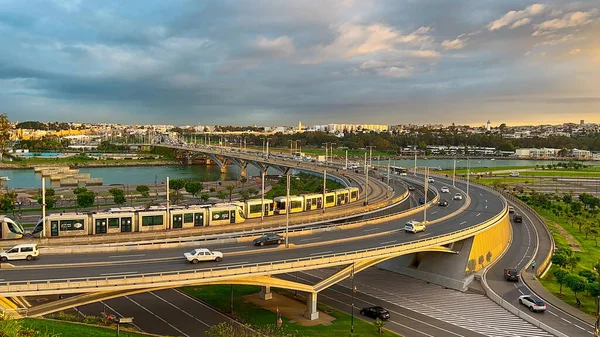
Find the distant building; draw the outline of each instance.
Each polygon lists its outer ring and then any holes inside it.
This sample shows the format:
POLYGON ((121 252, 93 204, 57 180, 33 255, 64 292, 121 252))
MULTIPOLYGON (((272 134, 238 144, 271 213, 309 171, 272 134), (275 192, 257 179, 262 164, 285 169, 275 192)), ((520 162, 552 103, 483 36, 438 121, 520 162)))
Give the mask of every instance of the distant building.
POLYGON ((486 131, 491 131, 491 125, 490 120, 488 120, 486 126, 486 131))
POLYGON ((580 119, 580 124, 582 127, 585 123, 583 119, 581 121, 580 119))

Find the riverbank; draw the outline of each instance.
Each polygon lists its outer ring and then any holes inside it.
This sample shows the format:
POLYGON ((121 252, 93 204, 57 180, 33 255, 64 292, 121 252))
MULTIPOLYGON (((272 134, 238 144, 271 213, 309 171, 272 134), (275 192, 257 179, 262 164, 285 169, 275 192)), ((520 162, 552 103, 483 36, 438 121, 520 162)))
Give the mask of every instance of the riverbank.
POLYGON ((147 166, 168 166, 166 165, 174 166, 181 165, 181 162, 174 160, 121 160, 123 161, 114 160, 81 162, 73 162, 57 159, 51 162, 46 161, 42 163, 38 162, 28 162, 28 160, 24 160, 19 162, 4 162, 0 163, 0 169, 33 169, 34 167, 45 166, 49 167, 66 166, 73 168, 85 168, 108 167, 124 167, 147 166))

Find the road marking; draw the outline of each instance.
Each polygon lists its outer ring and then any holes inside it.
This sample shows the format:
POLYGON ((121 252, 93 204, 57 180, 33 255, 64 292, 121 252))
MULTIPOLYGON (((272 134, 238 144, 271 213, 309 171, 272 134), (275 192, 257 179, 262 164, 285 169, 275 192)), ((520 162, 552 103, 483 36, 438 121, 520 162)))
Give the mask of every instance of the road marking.
POLYGON ((549 313, 557 317, 559 317, 559 316, 551 311, 546 311, 549 313))
POLYGON ((186 334, 175 326, 169 323, 169 322, 157 315, 153 312, 135 301, 128 296, 125 296, 125 299, 126 298, 138 306, 143 309, 147 312, 163 322, 164 323, 168 325, 175 330, 180 333, 184 336, 188 337, 192 337, 190 335, 186 334))
POLYGON ((468 221, 464 221, 460 223, 460 225, 464 224, 468 221))
POLYGON ((223 266, 232 265, 244 264, 249 263, 249 261, 246 261, 242 262, 236 262, 223 264, 219 264, 219 266, 223 266))
POLYGON ((485 205, 485 209, 489 208, 488 207, 488 205, 485 205))
POLYGON ((130 271, 132 272, 120 272, 110 273, 100 274, 100 276, 104 276, 119 275, 133 274, 137 274, 139 272, 135 271, 130 271))
POLYGON ((575 326, 579 328, 580 328, 580 329, 585 331, 586 329, 578 325, 574 324, 573 325, 575 326))
POLYGON ((487 203, 488 201, 486 198, 485 202, 487 203))
POLYGON ((312 256, 315 255, 322 255, 331 253, 334 251, 326 251, 324 252, 320 252, 314 253, 308 254, 312 256))
POLYGON ((0 279, 0 281, 4 281, 6 279, 0 279))
POLYGON ((234 247, 228 247, 222 248, 219 250, 229 250, 241 248, 248 248, 245 246, 238 246, 234 247))
POLYGON ((422 237, 427 236, 432 234, 430 233, 424 233, 420 235, 417 237, 422 237))
POLYGON ((299 240, 302 241, 309 241, 321 239, 323 237, 313 237, 315 238, 310 238, 299 240))
POLYGON ((150 292, 150 294, 158 298, 164 302, 177 309, 189 317, 190 317, 198 322, 199 322, 204 325, 208 328, 212 326, 192 315, 185 310, 182 309, 170 302, 154 293, 155 292, 150 292))
POLYGON ((380 245, 384 245, 397 242, 397 240, 393 240, 391 241, 381 242, 380 245))
POLYGON ((109 256, 109 258, 113 258, 130 257, 142 257, 147 255, 145 254, 136 254, 132 255, 127 255, 113 256, 109 256))
POLYGON ((479 213, 475 216, 477 217, 481 215, 481 213, 479 213))
POLYGON ((479 193, 480 196, 482 196, 482 193, 479 193))
POLYGON ((363 229, 364 232, 378 230, 379 229, 377 226, 376 228, 372 228, 364 230, 363 229))
POLYGON ((568 320, 566 319, 561 317, 562 320, 570 324, 573 324, 568 320))
POLYGON ((439 211, 435 211, 433 212, 429 213, 432 215, 437 213, 439 211))

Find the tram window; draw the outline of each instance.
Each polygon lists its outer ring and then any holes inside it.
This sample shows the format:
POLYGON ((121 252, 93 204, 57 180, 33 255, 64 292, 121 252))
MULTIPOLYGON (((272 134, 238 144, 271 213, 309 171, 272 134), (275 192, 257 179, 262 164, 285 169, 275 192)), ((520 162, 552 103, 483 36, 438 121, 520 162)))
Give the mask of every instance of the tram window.
POLYGON ((161 215, 155 215, 153 216, 142 216, 142 226, 148 226, 163 225, 163 216, 161 215))
POLYGON ((225 211, 216 211, 212 213, 212 219, 215 220, 225 220, 229 219, 229 211, 227 210, 225 211))
POLYGON ((240 218, 244 218, 245 220, 245 217, 244 212, 240 209, 238 209, 238 215, 240 218))
POLYGON ((250 205, 250 213, 260 213, 261 211, 262 205, 260 204, 256 204, 254 205, 250 205))
POLYGON ((357 193, 356 191, 352 191, 351 194, 351 198, 355 199, 356 197, 357 199, 357 193))
POLYGON ((120 228, 120 223, 119 218, 109 218, 108 221, 108 228, 120 228))
POLYGON ((334 196, 332 195, 328 196, 326 196, 326 203, 333 203, 334 201, 334 196))
POLYGON ((193 221, 193 213, 185 213, 184 216, 184 223, 193 223, 194 219, 193 221))
POLYGON ((300 201, 291 201, 291 207, 292 209, 297 208, 301 208, 302 206, 302 202, 300 201))
POLYGON ((14 223, 6 221, 8 222, 5 223, 7 223, 9 231, 13 233, 21 233, 18 228, 14 223))

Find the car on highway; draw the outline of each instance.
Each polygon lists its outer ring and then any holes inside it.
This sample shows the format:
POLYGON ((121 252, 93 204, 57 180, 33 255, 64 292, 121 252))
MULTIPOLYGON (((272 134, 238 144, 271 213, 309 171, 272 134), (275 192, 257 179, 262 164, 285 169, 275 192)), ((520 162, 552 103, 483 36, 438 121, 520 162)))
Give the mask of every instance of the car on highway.
POLYGON ((449 203, 447 199, 442 199, 438 202, 438 206, 445 207, 449 206, 449 203))
POLYGON ((402 172, 401 171, 400 176, 407 176, 407 172, 402 172))
POLYGON ((453 198, 455 200, 462 200, 463 198, 462 194, 458 193, 456 193, 453 198))
POLYGON ((428 180, 429 183, 433 183, 436 181, 431 177, 429 177, 428 180))
POLYGON ((413 233, 424 232, 426 227, 423 223, 413 220, 407 222, 404 227, 405 232, 409 232, 413 233))
POLYGON ((218 251, 211 251, 205 248, 198 248, 200 249, 195 249, 190 252, 184 253, 184 257, 191 263, 195 264, 202 261, 213 261, 220 262, 223 258, 223 254, 218 251))
POLYGON ((413 191, 416 189, 412 186, 408 186, 408 191, 413 191))
POLYGON ((514 207, 512 206, 507 207, 509 208, 509 213, 514 213, 515 211, 514 207))
POLYGON ((511 268, 508 268, 504 269, 504 277, 506 281, 513 281, 518 282, 519 280, 519 273, 517 269, 511 268))
POLYGON ((450 192, 448 187, 444 186, 445 187, 442 187, 440 191, 442 192, 440 193, 448 193, 450 192))
POLYGON ((546 309, 546 304, 540 300, 536 298, 531 295, 523 295, 519 297, 519 303, 529 308, 530 311, 535 312, 544 312, 546 309))
POLYGON ((360 312, 361 315, 376 319, 377 318, 378 318, 384 321, 390 319, 390 315, 388 311, 382 307, 378 306, 373 306, 375 307, 369 307, 361 309, 360 312))
POLYGON ((4 262, 14 260, 24 260, 31 261, 39 256, 39 249, 37 244, 19 244, 8 250, 3 250, 0 254, 0 261, 4 262))
POLYGON ((284 242, 285 238, 282 236, 278 234, 272 233, 267 233, 252 241, 255 246, 261 246, 275 244, 280 244, 284 242))
POLYGON ((523 221, 522 215, 518 213, 515 213, 513 216, 513 222, 518 223, 522 223, 523 221))
POLYGON ((424 197, 420 197, 419 200, 419 204, 421 204, 421 205, 426 203, 426 201, 424 197))

